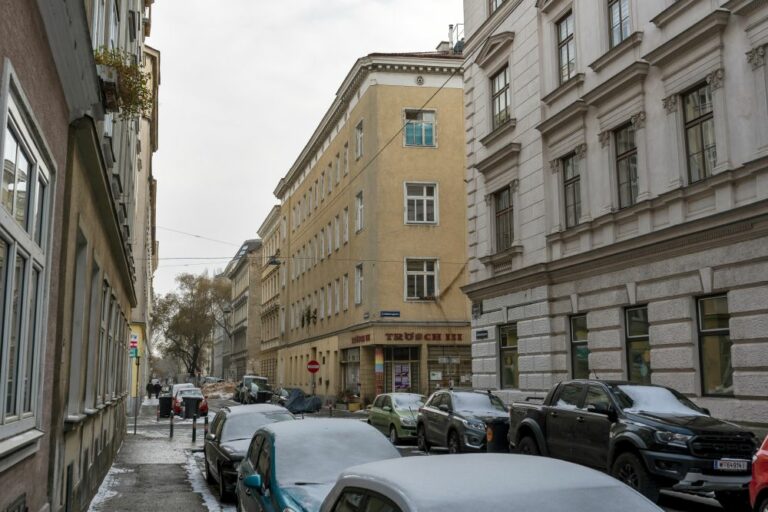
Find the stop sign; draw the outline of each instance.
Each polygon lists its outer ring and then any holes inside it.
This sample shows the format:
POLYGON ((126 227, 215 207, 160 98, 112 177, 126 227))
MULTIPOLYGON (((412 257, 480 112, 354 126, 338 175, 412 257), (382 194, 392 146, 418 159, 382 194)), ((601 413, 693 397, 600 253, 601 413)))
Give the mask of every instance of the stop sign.
POLYGON ((318 372, 320 368, 320 364, 317 360, 312 360, 307 363, 307 369, 310 373, 314 373, 318 372))

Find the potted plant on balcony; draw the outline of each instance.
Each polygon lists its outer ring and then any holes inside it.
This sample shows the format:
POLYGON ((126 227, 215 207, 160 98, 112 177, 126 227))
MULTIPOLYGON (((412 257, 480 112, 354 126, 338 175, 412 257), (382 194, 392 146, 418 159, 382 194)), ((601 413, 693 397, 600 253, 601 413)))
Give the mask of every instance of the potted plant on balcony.
POLYGON ((153 106, 152 92, 149 85, 149 74, 142 71, 134 56, 122 50, 102 48, 95 51, 94 56, 104 98, 105 107, 108 112, 119 112, 122 119, 133 119, 143 115, 149 115, 153 106))

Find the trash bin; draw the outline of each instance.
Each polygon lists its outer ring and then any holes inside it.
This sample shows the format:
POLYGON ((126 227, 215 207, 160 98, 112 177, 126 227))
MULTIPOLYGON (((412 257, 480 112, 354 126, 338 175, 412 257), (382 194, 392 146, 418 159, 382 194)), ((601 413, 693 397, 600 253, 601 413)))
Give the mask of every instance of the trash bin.
POLYGON ((509 420, 497 420, 497 421, 486 422, 486 450, 490 453, 504 453, 509 452, 509 443, 508 439, 509 425, 509 420))
POLYGON ((169 395, 163 395, 159 397, 159 413, 160 417, 166 418, 171 416, 172 412, 172 404, 173 398, 169 395))
POLYGON ((184 419, 191 418, 198 413, 198 409, 199 405, 202 400, 202 397, 193 397, 183 397, 183 405, 184 409, 183 414, 184 419))

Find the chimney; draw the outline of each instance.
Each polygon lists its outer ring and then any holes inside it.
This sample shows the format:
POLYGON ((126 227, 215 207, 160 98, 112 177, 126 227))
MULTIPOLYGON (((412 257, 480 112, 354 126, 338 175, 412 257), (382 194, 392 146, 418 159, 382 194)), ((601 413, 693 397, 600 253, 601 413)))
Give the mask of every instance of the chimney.
POLYGON ((441 41, 436 48, 436 51, 441 52, 446 52, 444 53, 450 52, 451 48, 451 44, 447 41, 441 41))

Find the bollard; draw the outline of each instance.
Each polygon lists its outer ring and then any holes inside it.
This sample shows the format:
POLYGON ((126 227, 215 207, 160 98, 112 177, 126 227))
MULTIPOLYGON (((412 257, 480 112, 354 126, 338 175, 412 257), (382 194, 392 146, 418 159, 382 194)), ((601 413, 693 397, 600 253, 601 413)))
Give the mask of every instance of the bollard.
POLYGON ((196 432, 198 415, 194 413, 193 417, 192 432, 192 443, 196 443, 196 432))
POLYGON ((204 418, 204 438, 207 438, 209 422, 209 419, 207 413, 206 416, 204 418))
POLYGON ((158 404, 156 411, 156 421, 159 422, 160 418, 160 408, 158 404))
POLYGON ((329 417, 333 417, 333 404, 331 403, 329 403, 329 417))
POLYGON ((170 438, 173 438, 174 432, 174 417, 175 415, 173 410, 171 411, 170 422, 170 438))

